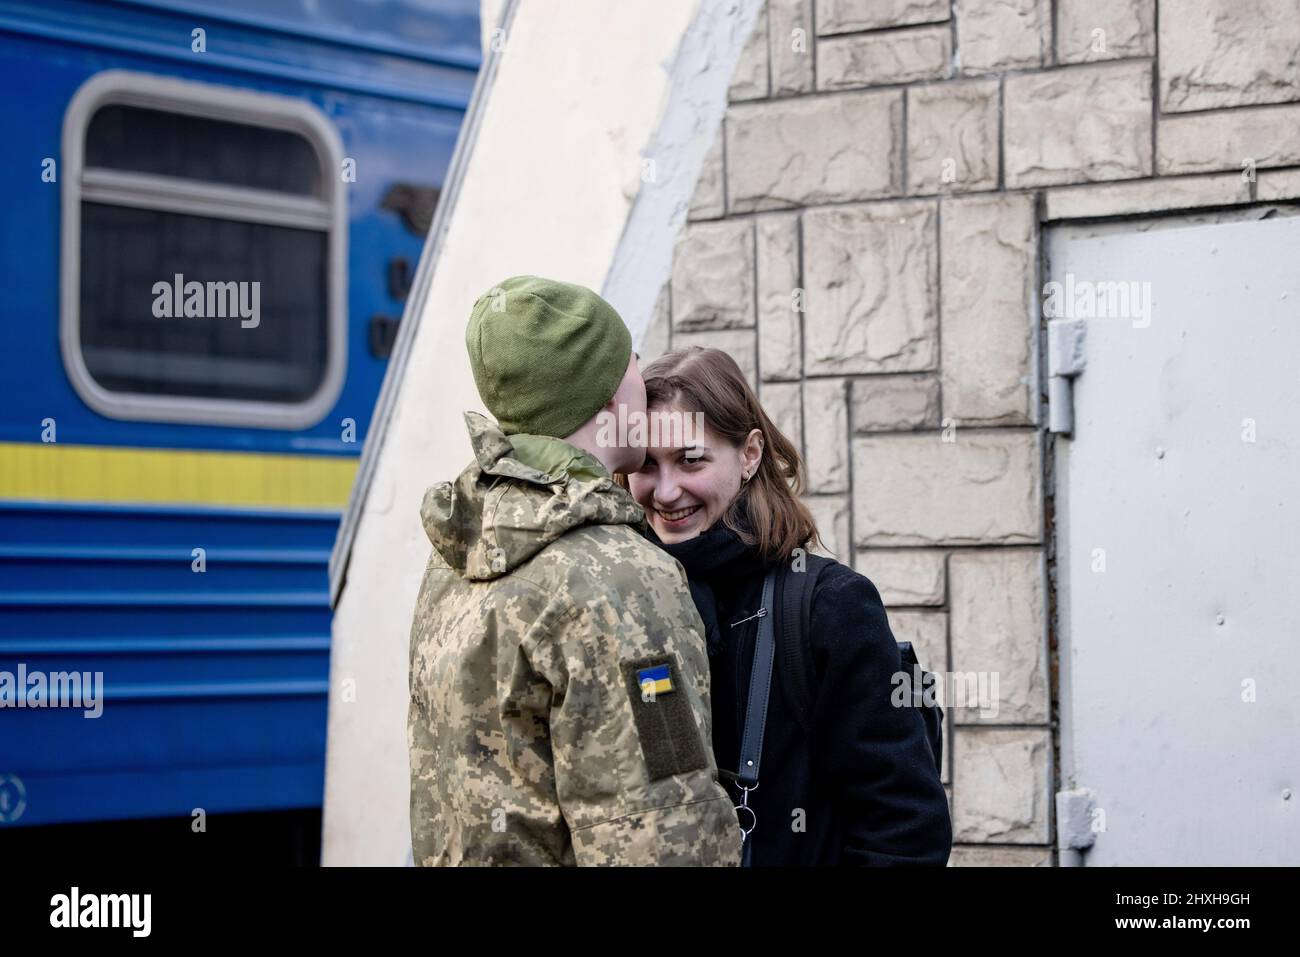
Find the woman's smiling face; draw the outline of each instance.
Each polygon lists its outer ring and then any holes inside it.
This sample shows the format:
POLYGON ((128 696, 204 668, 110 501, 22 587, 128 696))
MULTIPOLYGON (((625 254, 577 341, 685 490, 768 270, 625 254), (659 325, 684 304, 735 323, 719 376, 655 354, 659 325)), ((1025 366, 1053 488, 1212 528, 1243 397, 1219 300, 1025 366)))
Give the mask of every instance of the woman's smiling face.
MULTIPOLYGON (((709 528, 723 515, 741 489, 743 482, 757 467, 762 448, 761 433, 755 429, 743 447, 734 447, 703 423, 696 431, 697 444, 683 446, 649 445, 642 470, 627 476, 629 491, 645 511, 651 525, 662 542, 672 544, 693 538, 709 528)), ((677 407, 654 406, 650 414, 666 412, 684 421, 691 415, 677 407)))

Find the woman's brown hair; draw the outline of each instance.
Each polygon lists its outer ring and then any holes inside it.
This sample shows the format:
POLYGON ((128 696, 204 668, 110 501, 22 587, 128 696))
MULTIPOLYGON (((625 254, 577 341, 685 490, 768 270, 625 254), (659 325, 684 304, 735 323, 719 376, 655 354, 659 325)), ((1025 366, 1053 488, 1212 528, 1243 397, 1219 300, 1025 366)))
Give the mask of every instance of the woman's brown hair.
MULTIPOLYGON (((770 421, 734 358, 721 350, 696 346, 664 354, 641 369, 647 392, 647 407, 675 406, 685 412, 701 412, 709 429, 737 448, 741 447, 752 429, 759 428, 764 441, 759 467, 724 514, 723 522, 747 544, 756 547, 767 563, 789 559, 796 549, 821 545, 814 519, 799 497, 804 488, 803 467, 799 449, 770 421), (752 532, 741 524, 746 517, 752 532)), ((622 485, 627 486, 622 476, 615 476, 622 485)))

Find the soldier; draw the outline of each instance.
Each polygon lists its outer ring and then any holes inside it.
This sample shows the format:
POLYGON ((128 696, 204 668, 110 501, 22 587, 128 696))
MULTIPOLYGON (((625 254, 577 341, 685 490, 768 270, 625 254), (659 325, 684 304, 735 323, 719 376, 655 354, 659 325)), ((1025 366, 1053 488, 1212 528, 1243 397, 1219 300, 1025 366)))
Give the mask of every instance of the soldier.
POLYGON ((522 275, 505 281, 475 302, 465 337, 478 393, 497 421, 465 413, 475 459, 456 480, 429 488, 420 513, 433 548, 417 603, 411 634, 408 733, 411 763, 411 830, 414 861, 420 865, 503 864, 534 865, 674 864, 737 865, 742 839, 732 803, 719 782, 712 752, 707 661, 701 624, 680 565, 644 538, 645 514, 611 474, 638 470, 646 449, 597 441, 599 422, 622 407, 644 417, 645 393, 628 331, 613 307, 584 287, 522 275))

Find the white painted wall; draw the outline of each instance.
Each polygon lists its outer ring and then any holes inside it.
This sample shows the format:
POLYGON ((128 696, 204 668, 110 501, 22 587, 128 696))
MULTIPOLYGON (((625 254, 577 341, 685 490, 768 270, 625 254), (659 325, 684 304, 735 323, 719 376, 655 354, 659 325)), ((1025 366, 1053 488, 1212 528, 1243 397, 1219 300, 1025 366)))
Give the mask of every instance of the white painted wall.
POLYGON ((461 410, 479 408, 462 337, 474 299, 502 278, 525 272, 601 288, 615 267, 633 209, 639 210, 638 245, 652 249, 659 273, 621 284, 632 293, 612 300, 636 335, 644 330, 703 158, 725 107, 725 89, 760 0, 697 7, 696 0, 557 0, 545 3, 523 0, 519 5, 424 307, 415 342, 354 540, 347 579, 334 618, 322 863, 329 865, 404 864, 409 854, 409 766, 406 744, 408 641, 412 609, 430 549, 417 513, 426 487, 457 475, 471 457, 461 410), (663 150, 673 161, 660 164, 654 191, 641 191, 642 157, 663 150), (344 701, 341 692, 349 678, 355 683, 355 702, 344 701))

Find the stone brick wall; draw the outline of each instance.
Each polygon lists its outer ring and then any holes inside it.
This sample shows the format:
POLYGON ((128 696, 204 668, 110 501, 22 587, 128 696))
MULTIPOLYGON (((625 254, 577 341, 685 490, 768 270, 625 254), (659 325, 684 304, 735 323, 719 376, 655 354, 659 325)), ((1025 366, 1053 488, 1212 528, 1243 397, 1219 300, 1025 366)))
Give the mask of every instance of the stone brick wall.
POLYGON ((955 830, 954 864, 1052 864, 1053 727, 1049 673, 1047 525, 1039 359, 1040 245, 1045 222, 1300 199, 1300 163, 1300 0, 769 0, 734 74, 726 117, 705 165, 643 355, 694 343, 721 347, 739 360, 773 418, 805 450, 811 506, 831 552, 872 579, 881 591, 897 638, 912 640, 930 671, 998 673, 996 714, 947 707, 947 785, 955 830))

